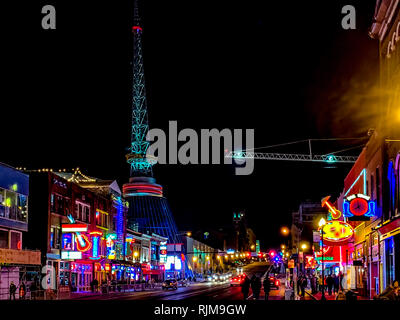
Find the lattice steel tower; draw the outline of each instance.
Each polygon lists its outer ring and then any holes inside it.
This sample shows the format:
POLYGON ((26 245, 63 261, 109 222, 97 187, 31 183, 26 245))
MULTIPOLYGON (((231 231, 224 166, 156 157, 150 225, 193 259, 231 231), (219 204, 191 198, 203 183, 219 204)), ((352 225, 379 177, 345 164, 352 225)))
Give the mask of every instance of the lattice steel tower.
POLYGON ((129 201, 128 228, 145 233, 155 233, 162 236, 168 237, 170 243, 175 243, 180 242, 180 238, 177 232, 177 228, 170 209, 167 200, 163 195, 163 189, 161 185, 158 185, 153 177, 152 167, 156 162, 155 158, 147 154, 149 143, 146 139, 148 131, 148 125, 147 104, 143 63, 142 44, 142 34, 143 30, 140 22, 138 0, 134 0, 134 24, 132 28, 133 36, 133 88, 131 142, 130 153, 125 156, 130 166, 130 178, 129 183, 123 185, 123 193, 125 198, 129 201))

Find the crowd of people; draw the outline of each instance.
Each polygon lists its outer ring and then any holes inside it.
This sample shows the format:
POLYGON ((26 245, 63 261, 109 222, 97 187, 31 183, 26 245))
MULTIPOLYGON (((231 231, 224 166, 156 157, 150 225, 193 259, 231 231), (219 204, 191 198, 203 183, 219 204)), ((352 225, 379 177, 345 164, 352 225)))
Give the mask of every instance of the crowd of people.
POLYGON ((270 289, 270 283, 269 278, 267 275, 265 278, 262 284, 260 276, 254 275, 250 278, 246 275, 241 285, 242 289, 241 290, 243 294, 243 299, 246 300, 249 298, 250 287, 252 291, 252 299, 257 300, 259 299, 262 286, 263 286, 265 295, 265 300, 268 300, 270 289))
POLYGON ((325 290, 329 296, 333 294, 331 293, 337 294, 343 290, 342 284, 343 276, 340 272, 339 275, 334 274, 328 274, 328 275, 324 277, 324 287, 322 283, 323 280, 321 275, 315 274, 307 275, 303 274, 299 274, 297 281, 297 295, 304 297, 305 295, 305 289, 310 287, 312 295, 320 291, 325 290))

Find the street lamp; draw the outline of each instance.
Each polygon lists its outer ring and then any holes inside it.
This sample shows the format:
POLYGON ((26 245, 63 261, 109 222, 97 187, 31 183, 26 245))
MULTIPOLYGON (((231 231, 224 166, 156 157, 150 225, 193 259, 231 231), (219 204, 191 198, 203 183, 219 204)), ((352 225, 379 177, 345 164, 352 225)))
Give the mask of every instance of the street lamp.
POLYGON ((322 291, 321 300, 326 300, 324 290, 325 289, 324 286, 324 261, 323 238, 324 233, 323 228, 326 223, 325 219, 322 217, 319 222, 319 226, 321 231, 322 249, 321 247, 322 255, 322 291))
POLYGON ((282 248, 283 250, 287 248, 286 247, 283 243, 281 246, 281 250, 282 248))
POLYGON ((197 257, 195 256, 194 255, 192 259, 194 263, 195 262, 197 261, 197 257))
POLYGON ((282 235, 287 236, 289 233, 289 229, 286 227, 282 227, 281 229, 281 233, 282 235))

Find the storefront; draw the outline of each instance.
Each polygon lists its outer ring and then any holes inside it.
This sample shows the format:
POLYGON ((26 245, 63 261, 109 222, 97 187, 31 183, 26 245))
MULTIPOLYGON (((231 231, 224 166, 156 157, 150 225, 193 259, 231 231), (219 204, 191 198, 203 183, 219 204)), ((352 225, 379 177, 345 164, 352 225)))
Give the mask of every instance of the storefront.
POLYGON ((381 248, 383 255, 382 261, 383 265, 382 271, 383 279, 383 284, 385 288, 388 286, 393 284, 393 281, 398 280, 400 275, 400 256, 395 253, 399 252, 400 246, 400 219, 398 218, 382 226, 378 226, 377 228, 380 236, 381 248))
POLYGON ((93 268, 91 263, 82 263, 72 262, 71 265, 71 287, 78 292, 84 291, 88 291, 92 290, 90 285, 93 279, 93 268))

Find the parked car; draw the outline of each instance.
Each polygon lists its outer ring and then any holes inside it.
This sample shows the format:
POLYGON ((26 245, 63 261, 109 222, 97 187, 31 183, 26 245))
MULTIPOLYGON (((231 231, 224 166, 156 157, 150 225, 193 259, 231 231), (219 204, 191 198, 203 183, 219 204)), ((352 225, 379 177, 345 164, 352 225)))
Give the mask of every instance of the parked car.
POLYGON ((176 279, 167 279, 169 280, 165 280, 162 284, 162 289, 165 290, 171 289, 176 290, 177 290, 178 286, 178 283, 176 279))
POLYGON ((207 275, 205 278, 207 282, 209 282, 213 281, 213 277, 211 275, 207 275))

